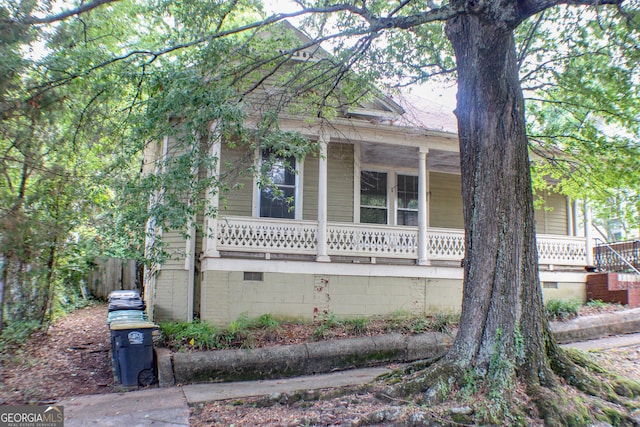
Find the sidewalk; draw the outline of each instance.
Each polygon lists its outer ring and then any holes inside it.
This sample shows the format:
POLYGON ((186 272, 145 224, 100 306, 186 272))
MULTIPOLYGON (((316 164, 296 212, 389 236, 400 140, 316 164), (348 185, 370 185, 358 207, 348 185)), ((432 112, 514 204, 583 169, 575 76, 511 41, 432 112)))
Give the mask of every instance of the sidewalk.
MULTIPOLYGON (((189 404, 212 401, 293 392, 297 390, 311 390, 325 388, 362 385, 389 371, 387 367, 375 367, 284 379, 222 383, 195 384, 168 388, 158 388, 122 393, 80 396, 59 402, 65 409, 65 427, 103 426, 108 427, 149 427, 189 426, 189 404)), ((640 346, 640 333, 618 336, 562 345, 586 351, 592 350, 632 346, 640 346)))

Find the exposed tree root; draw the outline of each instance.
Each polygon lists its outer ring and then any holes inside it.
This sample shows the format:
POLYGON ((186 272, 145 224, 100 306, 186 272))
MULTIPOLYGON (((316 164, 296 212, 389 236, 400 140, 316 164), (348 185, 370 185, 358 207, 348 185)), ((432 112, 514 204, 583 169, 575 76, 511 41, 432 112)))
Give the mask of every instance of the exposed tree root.
POLYGON ((377 397, 396 404, 413 406, 414 410, 378 412, 362 418, 358 425, 376 424, 393 418, 394 425, 427 425, 431 422, 441 423, 444 419, 446 425, 528 425, 534 420, 540 420, 546 426, 585 426, 600 422, 616 426, 640 426, 640 411, 634 413, 640 406, 638 401, 632 400, 640 395, 640 383, 609 373, 591 361, 582 352, 554 347, 549 358, 555 378, 542 384, 515 377, 512 386, 496 390, 496 383, 488 376, 475 375, 471 369, 457 366, 444 358, 436 361, 432 360, 410 366, 384 377, 384 386, 378 390, 377 397), (424 424, 419 423, 417 418, 424 420, 424 424))

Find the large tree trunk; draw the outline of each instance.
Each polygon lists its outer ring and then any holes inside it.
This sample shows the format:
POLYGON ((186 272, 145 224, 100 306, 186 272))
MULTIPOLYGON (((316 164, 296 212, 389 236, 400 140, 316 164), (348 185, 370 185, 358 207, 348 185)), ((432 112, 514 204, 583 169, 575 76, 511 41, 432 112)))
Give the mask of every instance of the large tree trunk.
POLYGON ((550 384, 554 381, 546 355, 546 343, 553 345, 544 311, 538 271, 533 201, 525 125, 523 96, 519 80, 513 32, 512 27, 495 19, 488 19, 481 14, 467 14, 451 19, 446 26, 447 34, 454 48, 457 61, 458 83, 457 115, 459 132, 466 245, 462 310, 459 332, 445 360, 463 369, 474 368, 480 375, 503 381, 520 373, 528 383, 550 384))

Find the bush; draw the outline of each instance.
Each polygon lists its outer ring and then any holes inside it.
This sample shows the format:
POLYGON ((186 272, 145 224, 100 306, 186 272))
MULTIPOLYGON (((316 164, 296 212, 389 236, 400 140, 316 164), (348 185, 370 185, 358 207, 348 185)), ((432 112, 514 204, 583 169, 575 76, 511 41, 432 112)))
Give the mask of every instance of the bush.
POLYGON ((11 322, 4 328, 0 337, 0 353, 12 347, 18 346, 23 343, 35 332, 40 329, 41 325, 39 321, 35 320, 28 320, 24 321, 15 321, 11 322))
POLYGON ((546 313, 550 320, 566 320, 573 317, 577 316, 582 305, 581 301, 575 300, 550 300, 545 304, 546 308, 546 313))

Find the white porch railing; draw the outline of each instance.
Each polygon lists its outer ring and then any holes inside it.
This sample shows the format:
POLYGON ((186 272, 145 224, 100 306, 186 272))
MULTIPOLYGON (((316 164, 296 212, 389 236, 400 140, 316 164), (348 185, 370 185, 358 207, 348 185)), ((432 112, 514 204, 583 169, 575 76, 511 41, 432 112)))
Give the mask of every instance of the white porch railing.
MULTIPOLYGON (((217 250, 225 251, 271 253, 282 253, 316 255, 317 222, 241 217, 229 217, 218 220, 217 250)), ((369 224, 329 223, 327 229, 327 251, 329 256, 352 256, 409 259, 417 259, 418 231, 416 227, 386 226, 369 224)), ((539 260, 541 264, 576 266, 584 266, 586 262, 586 248, 584 238, 547 235, 537 235, 539 260)), ((455 229, 428 228, 428 256, 430 260, 459 261, 464 257, 464 231, 455 229)))

